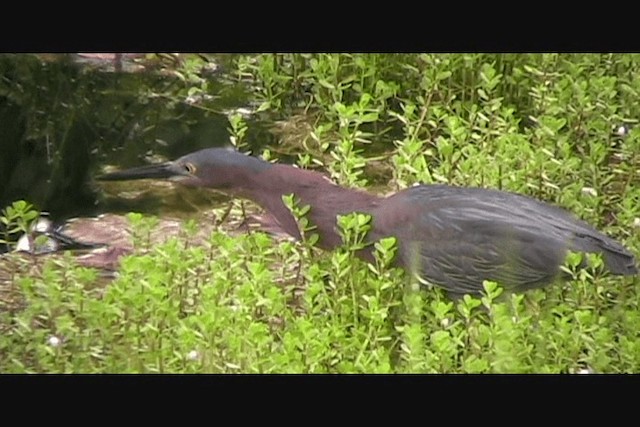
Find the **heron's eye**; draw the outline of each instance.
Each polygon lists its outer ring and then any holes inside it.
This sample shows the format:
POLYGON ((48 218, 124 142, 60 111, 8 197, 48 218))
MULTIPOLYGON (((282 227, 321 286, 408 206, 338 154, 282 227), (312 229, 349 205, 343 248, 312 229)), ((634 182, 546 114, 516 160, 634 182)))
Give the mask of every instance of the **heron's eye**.
POLYGON ((193 174, 196 172, 196 167, 191 163, 185 163, 184 166, 185 169, 188 173, 193 174))

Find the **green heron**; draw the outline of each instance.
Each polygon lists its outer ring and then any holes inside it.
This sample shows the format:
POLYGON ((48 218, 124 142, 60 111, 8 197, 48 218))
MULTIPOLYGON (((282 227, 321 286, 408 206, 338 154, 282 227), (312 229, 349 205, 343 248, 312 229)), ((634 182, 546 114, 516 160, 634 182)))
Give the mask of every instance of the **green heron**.
MULTIPOLYGON (((174 161, 115 172, 101 176, 99 180, 169 179, 188 186, 207 187, 252 200, 268 212, 280 228, 299 240, 300 235, 296 220, 282 201, 282 195, 294 194, 303 206, 310 205, 309 219, 319 235, 318 246, 329 251, 342 243, 336 228, 336 216, 359 212, 372 215, 372 227, 368 234, 369 243, 384 237, 395 236, 398 246, 397 265, 417 273, 427 281, 455 294, 481 293, 484 279, 494 281, 511 290, 525 290, 550 283, 558 276, 568 251, 600 254, 607 269, 616 275, 635 275, 637 271, 633 254, 620 244, 564 210, 519 194, 480 188, 468 188, 443 185, 417 185, 385 198, 362 191, 340 187, 320 173, 282 164, 275 164, 225 148, 210 148, 186 155, 174 161)), ((371 246, 357 254, 363 259, 373 261, 371 246)))

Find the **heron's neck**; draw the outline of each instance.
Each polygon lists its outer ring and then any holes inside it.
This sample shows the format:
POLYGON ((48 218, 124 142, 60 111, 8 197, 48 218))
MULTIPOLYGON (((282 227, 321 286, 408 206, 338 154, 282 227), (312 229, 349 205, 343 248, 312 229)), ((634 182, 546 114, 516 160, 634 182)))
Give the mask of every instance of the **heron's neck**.
POLYGON ((370 213, 377 205, 381 198, 366 192, 337 186, 321 173, 300 169, 287 165, 275 165, 272 167, 255 175, 243 192, 244 196, 259 204, 275 218, 284 231, 296 238, 300 238, 298 226, 294 218, 281 199, 283 195, 294 194, 299 201, 300 206, 310 205, 309 218, 311 225, 316 226, 320 239, 317 246, 327 249, 331 249, 341 244, 341 239, 336 230, 336 216, 355 212, 370 213))

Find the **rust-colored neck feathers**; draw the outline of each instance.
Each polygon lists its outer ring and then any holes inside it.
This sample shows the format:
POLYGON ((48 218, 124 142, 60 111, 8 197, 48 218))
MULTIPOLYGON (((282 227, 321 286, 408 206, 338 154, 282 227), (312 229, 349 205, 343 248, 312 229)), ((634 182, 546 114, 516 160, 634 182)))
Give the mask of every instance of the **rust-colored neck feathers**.
POLYGON ((320 239, 317 245, 324 249, 333 249, 341 243, 341 239, 336 230, 336 216, 355 212, 370 213, 378 204, 381 199, 377 196, 362 191, 340 187, 333 183, 324 175, 320 173, 301 169, 287 165, 274 165, 261 172, 253 174, 243 182, 247 183, 236 194, 250 199, 260 205, 275 218, 281 228, 287 233, 296 238, 300 238, 298 226, 294 218, 282 201, 282 195, 293 194, 299 199, 301 206, 310 205, 309 219, 312 225, 316 226, 320 239))

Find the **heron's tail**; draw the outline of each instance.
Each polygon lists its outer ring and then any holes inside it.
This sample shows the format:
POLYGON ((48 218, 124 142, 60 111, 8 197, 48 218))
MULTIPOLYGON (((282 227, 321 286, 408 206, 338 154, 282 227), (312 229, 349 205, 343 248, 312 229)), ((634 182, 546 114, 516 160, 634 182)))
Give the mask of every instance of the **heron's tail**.
POLYGON ((603 255, 607 268, 611 273, 619 275, 634 275, 638 274, 638 269, 633 255, 629 253, 625 254, 618 253, 612 252, 604 252, 603 255))
POLYGON ((616 241, 604 235, 589 235, 584 234, 578 235, 574 241, 574 250, 592 253, 601 253, 606 267, 612 274, 625 276, 638 274, 639 272, 634 255, 628 250, 616 241))

